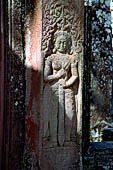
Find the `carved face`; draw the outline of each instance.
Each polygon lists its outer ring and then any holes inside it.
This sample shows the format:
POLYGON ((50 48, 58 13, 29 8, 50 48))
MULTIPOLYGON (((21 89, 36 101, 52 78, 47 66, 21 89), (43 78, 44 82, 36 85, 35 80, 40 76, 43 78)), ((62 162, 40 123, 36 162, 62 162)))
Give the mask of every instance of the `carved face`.
POLYGON ((67 38, 65 36, 61 35, 62 36, 57 37, 55 44, 55 47, 58 52, 62 53, 66 53, 67 47, 68 42, 67 44, 67 38))

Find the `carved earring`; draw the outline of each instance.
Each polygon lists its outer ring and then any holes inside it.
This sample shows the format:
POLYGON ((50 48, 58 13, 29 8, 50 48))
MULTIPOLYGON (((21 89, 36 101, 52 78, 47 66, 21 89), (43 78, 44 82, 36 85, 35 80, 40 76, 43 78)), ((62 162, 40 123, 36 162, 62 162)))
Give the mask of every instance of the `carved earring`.
POLYGON ((54 54, 57 50, 55 47, 53 50, 53 52, 54 54))
POLYGON ((71 48, 70 53, 72 56, 73 52, 73 48, 71 48))

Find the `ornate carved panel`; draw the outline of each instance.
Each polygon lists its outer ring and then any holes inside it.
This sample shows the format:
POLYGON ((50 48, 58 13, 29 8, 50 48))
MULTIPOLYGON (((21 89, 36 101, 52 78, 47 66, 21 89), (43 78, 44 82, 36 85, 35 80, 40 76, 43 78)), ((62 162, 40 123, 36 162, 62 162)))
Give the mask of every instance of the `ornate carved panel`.
POLYGON ((45 170, 46 169, 75 169, 80 168, 81 146, 82 124, 82 88, 83 66, 83 45, 82 47, 83 39, 83 4, 79 1, 72 0, 60 1, 53 1, 36 1, 30 2, 30 7, 27 14, 25 28, 25 42, 26 64, 26 104, 27 108, 26 121, 26 145, 24 155, 24 169, 29 169, 33 170, 38 168, 38 162, 41 169, 45 170))
POLYGON ((57 170, 62 168, 66 170, 69 169, 80 169, 81 145, 81 134, 82 128, 81 124, 82 110, 81 106, 82 98, 82 87, 83 65, 83 49, 82 45, 83 41, 83 11, 81 11, 80 6, 78 8, 78 4, 82 6, 81 2, 73 1, 75 0, 57 1, 52 0, 50 1, 42 1, 42 37, 42 43, 41 47, 43 56, 43 63, 44 67, 43 74, 43 83, 42 100, 41 104, 42 106, 41 110, 40 129, 40 136, 41 140, 39 153, 40 169, 46 169, 57 170))

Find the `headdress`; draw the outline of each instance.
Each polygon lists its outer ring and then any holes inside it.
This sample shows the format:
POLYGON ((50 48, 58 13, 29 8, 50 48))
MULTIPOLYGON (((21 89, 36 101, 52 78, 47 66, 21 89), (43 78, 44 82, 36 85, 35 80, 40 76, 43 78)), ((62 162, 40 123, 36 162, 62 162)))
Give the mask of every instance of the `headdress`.
POLYGON ((55 42, 57 37, 61 36, 65 36, 68 41, 71 42, 72 41, 71 38, 70 34, 66 31, 57 31, 56 33, 55 31, 54 38, 54 42, 55 42))
MULTIPOLYGON (((67 40, 68 46, 69 46, 67 50, 68 53, 72 52, 71 51, 72 40, 70 34, 66 31, 56 31, 54 35, 54 43, 55 43, 57 38, 61 36, 65 36, 67 40)), ((55 48, 57 47, 54 47, 53 52, 55 53, 57 49, 55 48)))

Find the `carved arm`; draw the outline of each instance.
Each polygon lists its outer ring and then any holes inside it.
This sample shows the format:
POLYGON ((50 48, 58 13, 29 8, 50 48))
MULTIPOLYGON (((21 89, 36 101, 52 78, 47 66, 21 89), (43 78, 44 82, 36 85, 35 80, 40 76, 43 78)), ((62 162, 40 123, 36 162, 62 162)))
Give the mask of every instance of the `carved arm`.
POLYGON ((58 74, 54 75, 47 75, 49 76, 45 75, 44 76, 44 80, 45 82, 49 82, 59 79, 57 75, 58 74))
POLYGON ((73 84, 78 78, 77 65, 76 63, 72 64, 71 65, 71 73, 72 75, 68 81, 66 81, 66 83, 65 87, 69 87, 69 86, 73 85, 73 84))
POLYGON ((64 76, 65 72, 64 69, 59 70, 56 74, 52 74, 53 70, 52 69, 52 65, 51 61, 48 60, 45 64, 44 73, 44 81, 46 82, 50 82, 56 80, 57 80, 63 76, 64 76))

